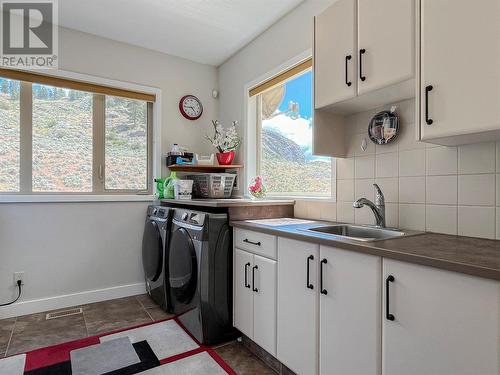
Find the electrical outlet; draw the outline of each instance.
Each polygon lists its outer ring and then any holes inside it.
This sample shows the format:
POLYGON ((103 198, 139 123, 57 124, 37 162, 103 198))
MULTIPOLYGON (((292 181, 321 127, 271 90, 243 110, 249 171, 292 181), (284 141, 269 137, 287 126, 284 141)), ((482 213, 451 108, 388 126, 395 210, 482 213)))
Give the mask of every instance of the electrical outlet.
POLYGON ((24 271, 20 271, 22 272, 15 272, 14 275, 14 284, 17 285, 18 280, 21 280, 21 285, 24 285, 24 271))

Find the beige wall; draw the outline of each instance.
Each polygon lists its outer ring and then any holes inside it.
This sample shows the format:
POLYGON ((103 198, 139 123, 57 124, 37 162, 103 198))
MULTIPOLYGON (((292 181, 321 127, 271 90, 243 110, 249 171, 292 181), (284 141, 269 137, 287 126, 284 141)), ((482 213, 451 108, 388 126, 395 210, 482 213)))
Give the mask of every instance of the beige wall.
POLYGON ((373 183, 378 183, 385 194, 387 221, 388 226, 470 236, 490 238, 500 238, 500 220, 496 212, 500 212, 496 205, 500 205, 500 173, 500 144, 494 142, 454 147, 442 147, 415 141, 414 100, 408 100, 396 104, 401 117, 401 133, 393 144, 381 146, 373 144, 367 136, 367 128, 370 118, 379 110, 390 109, 390 105, 357 114, 349 117, 347 123, 347 133, 345 141, 348 146, 348 158, 337 160, 337 203, 334 208, 320 203, 297 202, 295 216, 318 219, 330 214, 329 219, 352 223, 363 224, 374 224, 373 215, 369 208, 355 209, 351 205, 356 198, 364 197, 374 200, 373 183), (364 152, 360 146, 363 139, 367 139, 368 147, 364 152))

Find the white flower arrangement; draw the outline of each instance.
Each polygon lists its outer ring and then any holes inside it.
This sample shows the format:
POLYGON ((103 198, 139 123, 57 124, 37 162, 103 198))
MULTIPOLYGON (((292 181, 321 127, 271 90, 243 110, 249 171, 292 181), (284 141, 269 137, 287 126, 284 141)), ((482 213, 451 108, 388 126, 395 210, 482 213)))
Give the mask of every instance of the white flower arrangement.
POLYGON ((229 128, 225 128, 216 120, 212 120, 215 132, 213 137, 206 137, 217 150, 221 153, 227 152, 234 151, 239 147, 241 143, 241 139, 238 135, 236 129, 238 121, 233 121, 231 126, 229 128))

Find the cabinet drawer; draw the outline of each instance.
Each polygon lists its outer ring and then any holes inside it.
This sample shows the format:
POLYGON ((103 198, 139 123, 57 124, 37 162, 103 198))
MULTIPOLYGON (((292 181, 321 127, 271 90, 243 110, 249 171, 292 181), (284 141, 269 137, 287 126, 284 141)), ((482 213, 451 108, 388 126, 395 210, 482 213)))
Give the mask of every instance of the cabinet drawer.
POLYGON ((243 229, 239 229, 235 228, 234 237, 234 241, 235 247, 249 251, 255 254, 264 256, 272 259, 276 259, 276 236, 271 235, 258 232, 251 231, 243 229))

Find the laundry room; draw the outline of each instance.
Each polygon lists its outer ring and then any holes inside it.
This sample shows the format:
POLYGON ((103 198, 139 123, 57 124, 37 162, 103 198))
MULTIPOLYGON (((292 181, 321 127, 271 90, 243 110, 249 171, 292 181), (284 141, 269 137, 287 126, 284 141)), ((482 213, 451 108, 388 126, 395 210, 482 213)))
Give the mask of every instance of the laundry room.
POLYGON ((0 6, 0 375, 208 374, 395 375, 500 375, 500 69, 500 0, 469 1, 443 0, 154 0, 146 2, 135 0, 4 0, 0 6))

